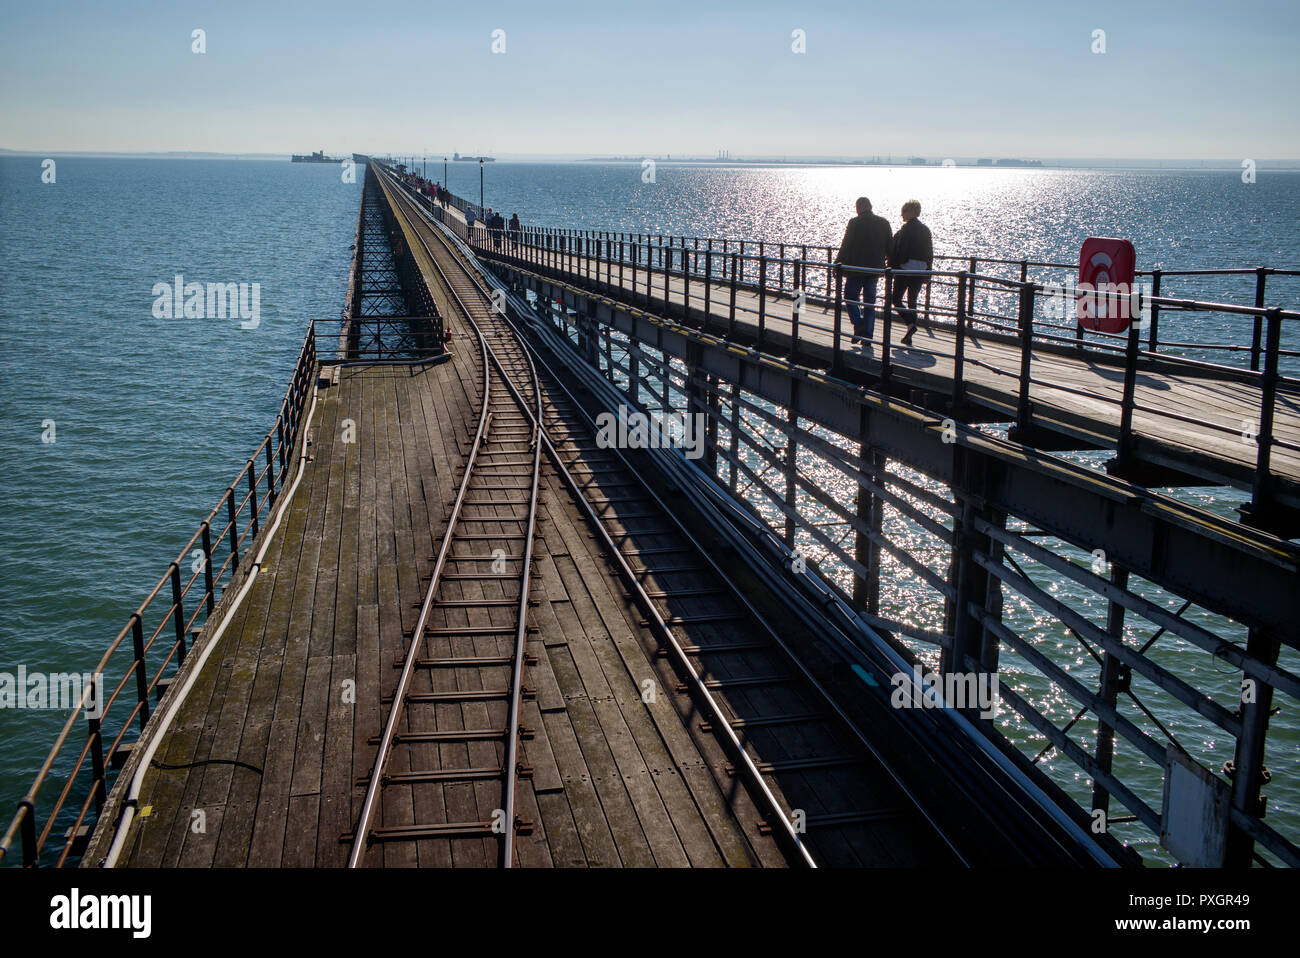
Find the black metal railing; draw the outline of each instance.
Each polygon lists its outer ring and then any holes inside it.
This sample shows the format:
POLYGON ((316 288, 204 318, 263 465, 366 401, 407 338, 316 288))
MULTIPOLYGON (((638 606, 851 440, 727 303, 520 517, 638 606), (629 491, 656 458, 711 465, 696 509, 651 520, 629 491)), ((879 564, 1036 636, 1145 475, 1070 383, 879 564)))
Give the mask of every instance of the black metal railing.
MULTIPOLYGON (((829 307, 835 300, 836 246, 747 239, 528 226, 513 232, 488 230, 482 222, 484 209, 444 190, 447 208, 476 213, 474 247, 487 251, 542 250, 548 255, 529 260, 567 271, 587 258, 622 268, 619 275, 627 279, 635 267, 654 290, 654 277, 690 278, 694 283, 709 279, 745 291, 791 297, 802 291, 807 303, 829 307)), ((1239 355, 1251 371, 1261 371, 1265 364, 1268 278, 1300 279, 1300 269, 1262 267, 1136 270, 1151 315, 1141 325, 1144 352, 1239 355), (1250 279, 1255 311, 1248 335, 1234 342, 1160 340, 1160 312, 1214 310, 1219 304, 1189 296, 1171 297, 1168 281, 1195 279, 1250 279)), ((968 274, 967 319, 974 330, 985 326, 1019 336, 1016 296, 1001 281, 1038 285, 1033 331, 1035 339, 1083 342, 1120 354, 1127 350, 1126 336, 1087 331, 1074 322, 1052 322, 1053 316, 1043 314, 1044 293, 1069 289, 1079 264, 938 253, 933 259, 938 271, 928 277, 924 314, 929 321, 954 320, 958 272, 968 274), (996 310, 999 293, 1011 310, 996 310)), ((424 182, 410 174, 397 178, 413 191, 418 191, 424 182)), ((1282 359, 1300 358, 1300 349, 1279 348, 1282 359)))
POLYGON ((315 321, 316 353, 322 365, 343 362, 408 362, 433 359, 446 354, 444 335, 437 317, 409 316, 360 316, 348 319, 315 321))
MULTIPOLYGON (((893 352, 879 347, 892 341, 900 310, 893 302, 894 284, 905 277, 924 279, 924 300, 916 305, 920 327, 947 330, 953 338, 949 349, 932 340, 918 349, 952 363, 950 403, 958 409, 968 397, 970 373, 977 371, 1015 395, 1014 435, 1028 440, 1036 428, 1032 389, 1049 388, 1111 405, 1117 415, 1116 471, 1121 474, 1134 465, 1136 414, 1159 417, 1179 428, 1190 426, 1255 444, 1251 502, 1242 512, 1263 526, 1272 524, 1277 477, 1271 468, 1275 449, 1300 454, 1300 445, 1277 435, 1278 400, 1300 394, 1300 350, 1288 347, 1300 337, 1300 311, 1265 305, 1268 277, 1300 277, 1300 270, 1270 268, 1142 271, 1132 297, 1109 297, 1114 305, 1132 303, 1135 320, 1124 334, 1085 331, 1074 319, 1076 265, 1023 260, 936 255, 936 264, 955 263, 965 268, 916 271, 856 268, 833 263, 835 248, 712 238, 534 227, 491 229, 477 221, 473 228, 422 193, 409 175, 405 187, 479 254, 633 303, 741 343, 777 351, 840 375, 852 344, 845 326, 844 282, 851 277, 872 278, 882 290, 873 345, 880 357, 878 387, 888 390, 894 377, 893 352), (1260 397, 1248 420, 1189 415, 1143 403, 1138 390, 1138 372, 1227 379, 1254 385, 1260 397), (1123 376, 1120 394, 1113 397, 1044 378, 1036 371, 1041 356, 1054 353, 1086 358, 1123 376), (1254 277, 1254 304, 1247 305, 1161 296, 1163 281, 1175 277, 1254 277), (1233 342, 1159 341, 1160 318, 1171 314, 1206 314, 1241 331, 1233 342), (967 347, 988 342, 1010 344, 1019 354, 1015 368, 1004 368, 978 357, 967 347), (1010 276, 980 271, 992 267, 1008 268, 1010 276)), ((452 196, 447 205, 459 209, 469 205, 452 196)))
MULTIPOLYGON (((1267 715, 1275 692, 1294 703, 1300 696, 1300 678, 1259 635, 1233 616, 1213 618, 1199 613, 1178 585, 1143 580, 1093 552, 1099 542, 1060 541, 1014 513, 1002 515, 954 486, 938 489, 929 475, 887 460, 870 445, 870 433, 847 434, 785 410, 762 395, 684 361, 685 344, 671 351, 606 324, 596 328, 587 312, 539 299, 536 311, 569 353, 560 353, 583 380, 605 379, 632 408, 653 417, 694 413, 704 418, 703 474, 751 512, 787 569, 795 555, 806 560, 865 624, 891 633, 954 674, 997 674, 1002 701, 1027 725, 1020 731, 1034 766, 1055 755, 1080 813, 1102 811, 1109 826, 1149 842, 1168 823, 1159 792, 1169 746, 1186 755, 1193 737, 1226 737, 1237 743, 1219 781, 1245 790, 1230 812, 1232 826, 1282 863, 1300 863, 1294 818, 1268 826, 1258 788, 1272 776, 1249 747, 1253 707, 1238 711, 1219 677, 1233 668, 1257 687, 1267 715), (1170 654, 1170 645, 1214 657, 1215 668, 1184 670, 1170 654), (1166 724, 1150 707, 1156 696, 1162 708, 1176 712, 1179 721, 1166 724), (969 638, 988 634, 979 660, 971 660, 969 638), (962 566, 987 574, 987 586, 972 587, 962 566), (1056 712, 1055 689, 1071 702, 1063 720, 1056 712), (971 622, 964 651, 954 623, 971 622), (1095 661, 1100 679, 1090 687, 1086 661, 1095 661), (1112 762, 1118 745, 1127 750, 1122 766, 1112 762), (1238 771, 1250 761, 1254 784, 1238 771), (1125 807, 1110 815, 1111 799, 1125 807)), ((986 731, 1009 742, 1003 727, 990 722, 986 731)), ((1273 864, 1261 851, 1251 849, 1247 860, 1273 864)), ((1281 641, 1294 649, 1298 642, 1289 632, 1281 641)))
POLYGON ((0 841, 0 863, 7 860, 15 840, 20 840, 22 866, 62 865, 81 856, 116 775, 147 726, 155 699, 159 702, 225 590, 233 582, 275 505, 289 474, 317 367, 315 324, 307 332, 275 422, 226 491, 104 653, 93 671, 105 683, 70 713, 0 841), (44 787, 63 782, 52 803, 45 803, 44 787), (74 754, 77 729, 84 719, 86 736, 74 754))

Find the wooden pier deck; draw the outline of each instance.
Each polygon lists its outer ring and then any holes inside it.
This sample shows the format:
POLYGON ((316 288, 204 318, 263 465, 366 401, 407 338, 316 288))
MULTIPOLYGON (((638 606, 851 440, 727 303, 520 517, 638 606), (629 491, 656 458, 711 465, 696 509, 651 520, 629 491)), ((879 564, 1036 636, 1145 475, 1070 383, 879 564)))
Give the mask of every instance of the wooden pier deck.
MULTIPOLYGON (((133 866, 343 866, 363 791, 355 780, 369 773, 382 720, 381 698, 395 686, 405 631, 412 628, 470 433, 472 376, 457 361, 435 366, 346 366, 323 393, 312 430, 312 456, 299 491, 273 541, 259 576, 169 730, 140 797, 141 810, 122 861, 133 866), (355 422, 355 442, 344 442, 344 422, 355 422)), ((626 600, 552 476, 538 541, 540 586, 535 590, 529 676, 537 697, 524 702, 523 722, 536 734, 523 744, 522 761, 532 766, 531 779, 519 782, 520 813, 536 826, 516 841, 521 866, 659 866, 782 865, 785 859, 773 841, 739 822, 747 801, 718 787, 726 778, 722 750, 700 745, 666 697, 647 707, 633 675, 655 675, 653 663, 635 638, 640 617, 626 600)), ((376 845, 366 863, 393 866, 491 865, 484 839, 376 845)), ((465 624, 488 623, 491 595, 464 595, 467 608, 441 611, 465 624)), ((489 725, 481 703, 448 704, 450 728, 489 725)), ((452 678, 462 688, 485 688, 485 669, 458 669, 452 678)), ((449 809, 474 797, 448 794, 436 797, 449 809)))

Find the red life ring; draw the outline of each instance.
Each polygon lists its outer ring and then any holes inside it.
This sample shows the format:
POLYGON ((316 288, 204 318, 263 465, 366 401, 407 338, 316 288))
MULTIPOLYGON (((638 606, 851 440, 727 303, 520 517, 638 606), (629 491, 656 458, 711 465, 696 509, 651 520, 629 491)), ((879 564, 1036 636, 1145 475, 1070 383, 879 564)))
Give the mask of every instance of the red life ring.
POLYGON ((1078 322, 1085 329, 1110 333, 1124 332, 1130 324, 1136 255, 1133 243, 1124 239, 1090 237, 1084 241, 1081 250, 1076 306, 1078 322))

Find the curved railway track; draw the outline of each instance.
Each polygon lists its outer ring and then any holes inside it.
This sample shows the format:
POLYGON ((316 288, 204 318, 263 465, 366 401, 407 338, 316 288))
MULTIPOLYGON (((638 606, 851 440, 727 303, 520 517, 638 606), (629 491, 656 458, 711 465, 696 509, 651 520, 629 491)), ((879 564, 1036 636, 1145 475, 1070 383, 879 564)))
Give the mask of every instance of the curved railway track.
POLYGON ((775 836, 792 862, 807 865, 891 865, 964 863, 955 845, 873 753, 867 741, 770 622, 751 604, 732 578, 640 475, 621 450, 597 448, 593 420, 542 357, 535 354, 467 262, 462 251, 397 188, 392 191, 431 258, 462 304, 473 304, 471 323, 514 406, 517 422, 542 426, 534 453, 545 452, 641 611, 657 646, 647 651, 676 678, 674 691, 690 696, 695 734, 716 735, 732 760, 727 772, 742 779, 765 820, 743 825, 775 836))

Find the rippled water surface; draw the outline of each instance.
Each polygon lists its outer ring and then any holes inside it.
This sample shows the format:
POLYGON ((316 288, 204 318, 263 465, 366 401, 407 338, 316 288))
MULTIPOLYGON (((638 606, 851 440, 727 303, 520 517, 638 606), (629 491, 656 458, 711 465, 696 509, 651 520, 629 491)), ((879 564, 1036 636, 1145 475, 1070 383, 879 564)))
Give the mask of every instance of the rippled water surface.
MULTIPOLYGON (((41 183, 39 158, 0 158, 0 449, 4 465, 0 494, 0 670, 89 668, 212 506, 272 422, 309 319, 340 315, 361 187, 343 182, 337 167, 270 162, 97 159, 58 159, 56 184, 41 183), (261 325, 246 331, 236 319, 155 319, 152 288, 178 273, 188 281, 260 283, 261 325), (56 442, 42 442, 45 421, 54 420, 56 442)), ((659 232, 815 244, 837 244, 855 196, 867 194, 897 229, 901 202, 917 197, 941 253, 1072 262, 1087 235, 1131 236, 1143 267, 1300 266, 1300 175, 1261 172, 1252 186, 1235 173, 866 168, 700 168, 659 164, 654 183, 643 183, 640 164, 494 164, 486 167, 485 201, 531 224, 659 232)), ((39 764, 63 715, 48 712, 0 711, 0 829, 39 764)), ((1300 722, 1286 711, 1275 721, 1271 750, 1270 821, 1276 826, 1300 822, 1300 722)), ((906 571, 899 568, 882 593, 890 616, 936 629, 943 615, 906 571)), ((1166 663, 1226 704, 1235 698, 1235 679, 1202 652, 1171 647, 1166 663)), ((1211 736, 1154 695, 1153 713, 1211 765, 1231 756, 1231 743, 1211 736)), ((1068 633, 1041 611, 1008 606, 1018 629, 1070 657, 1068 633)), ((1254 280, 1185 281, 1174 294, 1250 302, 1254 280)), ((942 575, 947 557, 915 528, 893 515, 886 530, 942 575)), ((1030 676, 1022 687, 1060 724, 1070 721, 1074 707, 1030 676)), ((466 198, 478 200, 478 165, 451 164, 450 188, 466 198)), ((1228 515, 1241 496, 1225 490, 1197 490, 1187 498, 1228 515)), ((1295 307, 1297 286, 1278 281, 1268 300, 1295 307)), ((1199 326, 1189 336, 1239 337, 1236 329, 1199 326)), ((1004 732, 1025 737, 1029 731, 1005 717, 1004 732)), ((1063 762, 1059 775, 1082 780, 1063 762)), ((1024 665, 1007 657, 1009 676, 1024 665)))

